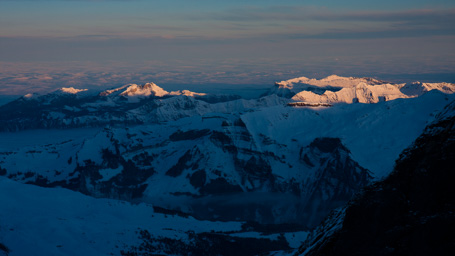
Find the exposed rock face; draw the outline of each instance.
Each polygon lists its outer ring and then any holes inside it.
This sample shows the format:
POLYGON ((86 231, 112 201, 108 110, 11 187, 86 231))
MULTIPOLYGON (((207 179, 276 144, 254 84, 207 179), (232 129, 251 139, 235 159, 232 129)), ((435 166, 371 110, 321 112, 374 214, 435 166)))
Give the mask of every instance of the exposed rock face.
POLYGON ((316 173, 313 177, 314 181, 307 183, 307 188, 304 188, 305 200, 301 208, 300 217, 306 221, 311 228, 318 225, 327 214, 334 209, 345 204, 356 193, 370 182, 371 178, 368 171, 350 158, 349 151, 341 142, 340 138, 317 138, 307 147, 306 152, 302 150, 300 157, 316 173))
POLYGON ((44 129, 55 128, 60 129, 65 128, 88 127, 116 124, 140 124, 144 122, 127 112, 137 107, 136 104, 123 104, 117 105, 110 101, 106 97, 96 96, 90 96, 82 97, 76 94, 56 94, 54 93, 29 99, 23 97, 0 107, 0 131, 15 131, 31 129, 44 129))
POLYGON ((182 211, 199 219, 218 220, 238 220, 251 221, 268 224, 297 223, 304 227, 314 227, 333 209, 345 203, 357 192, 370 181, 369 173, 350 157, 350 152, 338 138, 317 138, 308 145, 292 151, 286 156, 277 151, 262 150, 259 145, 284 147, 269 137, 262 135, 255 139, 242 119, 235 115, 209 118, 214 125, 205 129, 192 129, 186 130, 181 126, 154 132, 146 126, 133 129, 105 128, 94 135, 78 143, 69 141, 60 145, 49 145, 41 151, 27 151, 27 154, 43 154, 60 152, 52 166, 38 173, 28 170, 24 173, 6 169, 0 172, 12 179, 27 183, 48 187, 60 186, 81 192, 90 196, 149 202, 159 207, 182 211), (301 175, 282 178, 282 165, 301 175), (287 163, 287 157, 293 161, 287 163))
POLYGON ((2 254, 3 255, 8 256, 8 255, 10 251, 4 244, 0 243, 0 251, 2 254))
POLYGON ((455 255, 455 236, 453 232, 455 228, 455 187, 452 183, 455 179, 455 170, 452 163, 455 158, 455 102, 452 102, 424 132, 409 149, 405 150, 397 161, 395 169, 385 180, 370 186, 344 209, 335 213, 329 218, 316 230, 302 246, 297 254, 306 255, 455 255))
POLYGON ((77 191, 96 197, 102 197, 126 200, 136 199, 142 197, 144 191, 148 185, 144 183, 147 179, 155 173, 154 167, 141 168, 141 160, 150 161, 154 156, 145 156, 141 159, 136 158, 136 162, 125 159, 117 153, 114 153, 105 148, 102 152, 103 160, 101 164, 88 160, 85 160, 83 165, 77 165, 73 172, 63 179, 56 181, 51 181, 46 177, 29 172, 23 174, 11 174, 8 178, 16 179, 25 178, 29 180, 25 183, 37 185, 44 187, 62 187, 77 191))

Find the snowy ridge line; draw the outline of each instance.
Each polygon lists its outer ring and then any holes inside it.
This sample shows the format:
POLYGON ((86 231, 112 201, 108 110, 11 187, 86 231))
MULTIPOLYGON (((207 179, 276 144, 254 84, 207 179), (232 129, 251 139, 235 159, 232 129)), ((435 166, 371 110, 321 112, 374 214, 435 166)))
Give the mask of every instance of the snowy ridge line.
MULTIPOLYGON (((419 82, 395 84, 384 81, 366 77, 361 78, 332 75, 325 78, 319 79, 303 77, 295 78, 275 83, 275 86, 268 91, 265 95, 271 95, 275 94, 281 97, 284 97, 296 102, 315 103, 376 103, 382 101, 388 101, 400 98, 409 98, 418 97, 427 92, 433 90, 437 90, 447 94, 451 94, 455 92, 455 85, 450 83, 423 83, 419 82)), ((82 98, 94 95, 108 97, 108 103, 113 101, 118 103, 119 99, 126 99, 130 103, 137 103, 144 99, 151 97, 160 98, 183 96, 193 97, 199 99, 205 100, 211 103, 216 103, 216 100, 210 98, 220 98, 222 95, 214 95, 194 92, 187 90, 181 90, 168 92, 154 83, 150 82, 143 85, 131 84, 127 84, 120 87, 103 91, 96 94, 88 92, 88 89, 78 89, 71 87, 67 88, 63 87, 49 94, 40 96, 35 94, 27 94, 22 99, 32 99, 37 100, 45 104, 55 99, 58 94, 71 94, 78 98, 82 98)), ((235 97, 230 100, 236 99, 235 97)))
POLYGON ((332 104, 324 103, 317 103, 299 102, 291 102, 287 104, 287 106, 296 107, 330 107, 334 106, 332 104))
POLYGON ((305 77, 296 78, 275 83, 275 88, 271 89, 268 94, 275 94, 289 98, 294 101, 313 103, 376 103, 382 101, 388 101, 400 98, 409 98, 418 97, 427 92, 433 90, 437 90, 447 94, 451 94, 455 92, 455 85, 450 83, 423 83, 419 82, 395 84, 371 78, 366 78, 344 77, 334 75, 321 79, 312 79, 305 77))

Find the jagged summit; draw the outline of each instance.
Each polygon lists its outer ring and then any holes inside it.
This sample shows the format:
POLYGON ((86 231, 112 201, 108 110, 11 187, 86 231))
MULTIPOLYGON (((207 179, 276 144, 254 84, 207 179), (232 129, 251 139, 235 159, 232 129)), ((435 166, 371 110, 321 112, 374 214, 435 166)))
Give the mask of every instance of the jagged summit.
POLYGON ((36 94, 29 94, 0 107, 0 119, 2 123, 0 130, 12 131, 36 128, 67 128, 95 126, 101 126, 107 124, 136 124, 164 122, 191 116, 215 112, 227 113, 253 111, 263 107, 280 106, 303 107, 331 107, 338 103, 374 103, 402 98, 412 98, 417 97, 431 90, 436 90, 450 94, 455 92, 455 85, 448 83, 426 83, 398 84, 388 83, 371 78, 362 78, 342 77, 334 75, 319 80, 302 77, 278 83, 265 97, 247 100, 235 95, 225 95, 198 93, 187 90, 167 91, 153 83, 147 83, 142 85, 130 84, 100 92, 95 90, 77 89, 72 87, 59 89, 50 93, 42 95, 36 94), (22 114, 8 114, 18 112, 22 114))
POLYGON ((128 101, 133 102, 138 102, 141 98, 150 97, 148 96, 162 97, 170 94, 169 93, 154 83, 152 81, 151 83, 147 83, 143 85, 131 84, 124 85, 120 87, 103 91, 103 92, 99 93, 99 96, 112 96, 110 97, 122 96, 128 98, 128 101))
POLYGON ((354 103, 374 103, 402 98, 411 98, 420 96, 425 93, 432 90, 437 90, 447 94, 451 94, 455 92, 455 85, 448 83, 419 83, 421 82, 395 84, 367 77, 360 78, 352 77, 344 77, 332 75, 325 78, 319 79, 312 79, 305 77, 301 77, 287 80, 275 83, 275 86, 265 95, 276 94, 281 97, 290 98, 292 101, 310 104, 354 103))
POLYGON ((24 95, 22 98, 27 99, 36 99, 36 98, 48 95, 54 95, 52 96, 59 95, 72 94, 74 95, 78 94, 82 92, 86 92, 89 90, 87 89, 79 89, 72 87, 62 87, 58 89, 47 94, 33 93, 29 93, 24 95))
POLYGON ((301 77, 287 80, 276 83, 278 87, 293 89, 294 88, 299 89, 300 86, 304 88, 310 86, 323 87, 321 88, 327 87, 331 87, 346 88, 353 87, 360 83, 365 83, 371 85, 383 84, 387 82, 374 79, 375 78, 364 78, 348 77, 344 77, 336 75, 332 75, 318 80, 314 78, 301 77))
POLYGON ((106 90, 100 93, 99 96, 119 96, 128 97, 129 100, 138 100, 141 98, 152 96, 158 97, 171 96, 179 96, 181 95, 191 97, 206 96, 209 94, 203 93, 194 92, 187 90, 181 90, 168 92, 159 86, 152 82, 143 85, 129 84, 113 89, 106 90))
POLYGON ((385 84, 386 82, 374 79, 375 78, 366 78, 344 77, 336 75, 333 75, 320 79, 301 77, 285 80, 280 82, 276 82, 275 86, 265 95, 276 94, 282 97, 291 98, 295 95, 303 91, 308 91, 313 92, 317 94, 322 94, 326 91, 331 91, 335 92, 344 88, 351 88, 361 83, 369 85, 376 85, 385 84))
POLYGON ((451 94, 455 92, 455 86, 454 84, 442 82, 443 83, 427 83, 417 82, 413 82, 411 83, 403 84, 399 84, 400 90, 403 93, 410 96, 419 96, 429 91, 434 90, 438 90, 442 92, 447 94, 451 94))
POLYGON ((323 94, 319 94, 309 91, 303 91, 296 94, 291 99, 295 101, 301 101, 315 103, 376 103, 382 101, 387 101, 396 99, 413 97, 402 93, 398 87, 391 84, 370 85, 362 82, 352 87, 346 87, 338 91, 326 90, 323 94))
POLYGON ((169 92, 153 83, 147 83, 143 85, 130 84, 100 92, 70 88, 41 95, 30 94, 0 107, 0 130, 7 131, 16 131, 37 128, 59 128, 94 127, 103 126, 107 124, 136 124, 165 122, 195 115, 201 115, 213 112, 229 113, 250 110, 266 106, 285 105, 289 100, 274 95, 260 99, 245 100, 235 95, 223 95, 199 93, 186 90, 169 92))
POLYGON ((131 84, 126 90, 120 94, 121 96, 136 97, 140 97, 146 96, 144 97, 151 96, 156 96, 161 97, 170 93, 166 91, 160 87, 153 83, 147 83, 144 85, 131 84))

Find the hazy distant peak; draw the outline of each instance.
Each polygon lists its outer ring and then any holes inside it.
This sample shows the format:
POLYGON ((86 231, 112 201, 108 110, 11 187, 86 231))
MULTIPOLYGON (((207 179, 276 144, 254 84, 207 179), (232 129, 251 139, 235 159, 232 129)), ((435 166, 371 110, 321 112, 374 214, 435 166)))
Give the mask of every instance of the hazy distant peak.
POLYGON ((336 75, 331 75, 321 79, 316 79, 312 78, 312 79, 305 77, 301 77, 287 80, 276 83, 277 86, 283 88, 292 89, 296 86, 300 87, 303 86, 330 87, 343 88, 349 88, 357 86, 359 83, 363 83, 371 85, 383 84, 387 82, 382 81, 372 78, 364 78, 348 77, 344 77, 336 75))
POLYGON ((104 91, 99 94, 101 96, 106 96, 111 95, 111 94, 119 91, 124 89, 125 88, 129 86, 130 85, 124 85, 118 88, 107 90, 104 91))
POLYGON ((86 91, 89 89, 77 89, 73 87, 67 87, 69 88, 63 87, 56 91, 60 92, 72 94, 76 94, 80 92, 86 91))
POLYGON ((37 93, 29 93, 23 96, 23 98, 29 99, 34 98, 40 95, 37 93))
POLYGON ((168 94, 171 95, 182 95, 191 97, 200 96, 205 96, 208 94, 204 93, 200 93, 194 92, 187 90, 179 90, 177 91, 173 91, 168 94))
POLYGON ((328 76, 320 80, 322 81, 326 81, 341 80, 351 80, 354 78, 352 77, 344 77, 333 74, 333 75, 328 76))

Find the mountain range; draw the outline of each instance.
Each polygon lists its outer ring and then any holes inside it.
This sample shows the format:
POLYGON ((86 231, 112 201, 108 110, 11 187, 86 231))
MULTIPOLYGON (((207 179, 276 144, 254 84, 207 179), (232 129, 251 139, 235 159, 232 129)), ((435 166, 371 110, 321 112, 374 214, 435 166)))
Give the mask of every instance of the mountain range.
MULTIPOLYGON (((455 100, 455 85, 447 83, 426 83, 394 84, 370 78, 339 77, 334 75, 320 80, 302 77, 276 83, 263 97, 247 100, 234 95, 218 95, 192 92, 186 90, 169 92, 152 83, 141 85, 131 84, 99 92, 82 89, 63 88, 44 95, 28 94, 0 107, 0 172, 5 189, 17 192, 30 212, 39 211, 39 203, 33 201, 33 193, 39 194, 43 205, 53 204, 50 209, 66 204, 65 197, 83 206, 79 214, 71 214, 63 209, 57 212, 73 220, 84 217, 92 204, 99 208, 100 215, 66 224, 68 230, 80 229, 80 225, 92 225, 124 234, 103 238, 103 245, 91 244, 78 232, 77 237, 87 245, 87 250, 102 250, 125 255, 172 254, 198 254, 197 245, 202 243, 208 255, 229 255, 244 251, 244 256, 277 251, 284 253, 300 246, 309 232, 313 230, 335 209, 339 209, 364 188, 387 177, 394 168, 396 159, 431 123, 440 122, 444 107, 455 100), (128 231, 120 224, 109 226, 94 223, 105 214, 118 221, 118 216, 112 215, 110 207, 117 207, 120 212, 140 212, 144 225, 139 224, 134 215, 125 217, 128 231), (163 221, 169 215, 183 226, 163 221), (220 247, 237 248, 230 251, 216 251, 220 247), (54 199, 52 191, 62 196, 54 199), (37 188, 29 184, 47 188, 37 188)), ((2 214, 2 220, 12 219, 12 224, 0 223, 0 243, 14 255, 14 251, 22 252, 20 234, 27 233, 27 228, 20 226, 20 218, 38 218, 17 211, 18 203, 4 196, 8 211, 2 214)), ((71 254, 72 242, 61 240, 51 250, 49 240, 43 239, 41 250, 49 255, 71 254)), ((30 236, 39 229, 48 229, 42 224, 32 224, 30 236)), ((314 243, 314 230, 306 242, 307 248, 314 243)), ((56 216, 50 215, 51 226, 55 225, 56 216)), ((344 217, 346 210, 336 210, 344 217)), ((341 223, 341 218, 327 222, 341 223)), ((59 228, 61 235, 69 235, 59 228)), ((68 211, 74 207, 66 205, 68 211)))

